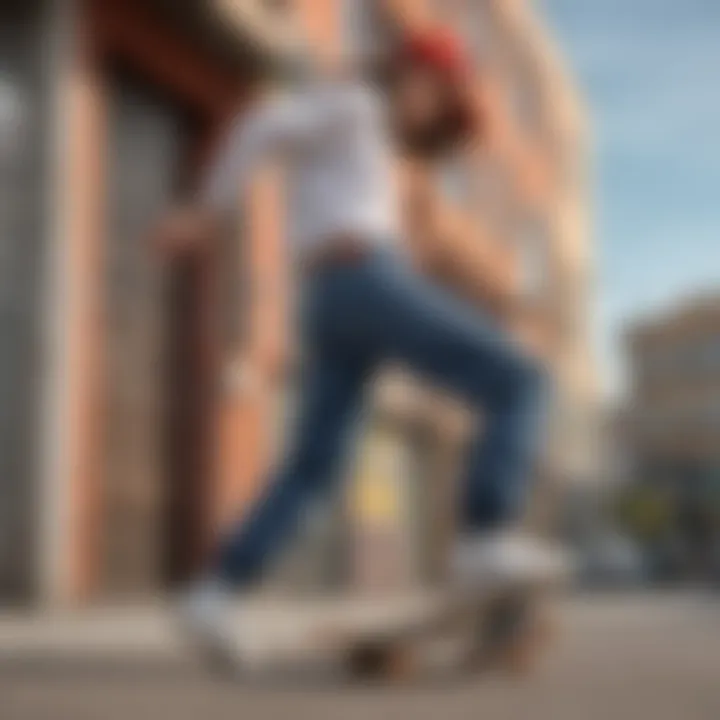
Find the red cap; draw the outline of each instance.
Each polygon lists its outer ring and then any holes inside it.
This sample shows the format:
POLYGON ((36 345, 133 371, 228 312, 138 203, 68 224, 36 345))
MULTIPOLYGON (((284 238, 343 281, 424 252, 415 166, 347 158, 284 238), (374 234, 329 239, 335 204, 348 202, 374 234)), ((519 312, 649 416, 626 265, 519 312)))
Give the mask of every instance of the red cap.
POLYGON ((407 36, 401 43, 398 54, 398 59, 402 61, 420 64, 433 69, 443 74, 451 81, 460 81, 466 78, 471 69, 471 62, 460 39, 453 33, 444 29, 437 29, 430 31, 416 32, 407 36))

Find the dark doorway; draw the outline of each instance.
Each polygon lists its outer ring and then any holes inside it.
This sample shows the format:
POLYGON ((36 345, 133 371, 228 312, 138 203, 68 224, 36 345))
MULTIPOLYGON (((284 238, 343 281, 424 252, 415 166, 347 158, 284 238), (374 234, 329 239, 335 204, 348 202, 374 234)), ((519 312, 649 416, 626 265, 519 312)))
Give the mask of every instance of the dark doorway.
POLYGON ((108 84, 107 199, 105 364, 106 378, 104 415, 106 451, 104 457, 103 593, 115 596, 156 591, 186 572, 193 529, 191 515, 199 510, 193 498, 198 476, 199 435, 187 425, 192 422, 198 383, 192 311, 198 271, 192 262, 169 264, 148 243, 148 227, 177 191, 187 176, 196 134, 185 110, 129 75, 115 73, 108 84))
POLYGON ((35 596, 38 483, 41 449, 38 444, 40 387, 42 376, 42 332, 43 278, 45 258, 44 226, 47 186, 48 89, 43 66, 44 20, 40 2, 0 2, 0 602, 25 602, 35 596))

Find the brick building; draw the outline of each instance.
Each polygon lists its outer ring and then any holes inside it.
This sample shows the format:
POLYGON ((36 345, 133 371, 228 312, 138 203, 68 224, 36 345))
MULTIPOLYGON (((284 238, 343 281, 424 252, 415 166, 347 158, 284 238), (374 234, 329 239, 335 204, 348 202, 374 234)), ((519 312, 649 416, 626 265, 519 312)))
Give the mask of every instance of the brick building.
POLYGON ((720 296, 711 294, 689 300, 632 326, 627 337, 631 376, 631 390, 625 414, 624 446, 628 462, 628 474, 633 490, 664 508, 662 523, 651 542, 662 572, 672 577, 696 580, 712 577, 717 568, 717 555, 720 539, 720 296))
MULTIPOLYGON (((254 185, 241 240, 182 261, 164 262, 143 244, 143 228, 174 192, 193 182, 212 143, 241 104, 243 85, 259 56, 299 32, 329 56, 365 49, 400 27, 441 20, 464 34, 486 77, 477 93, 490 110, 489 141, 431 176, 419 167, 398 167, 407 207, 408 241, 432 274, 478 302, 484 282, 509 290, 523 281, 537 294, 538 319, 517 331, 546 356, 557 377, 559 403, 548 464, 551 473, 585 475, 591 472, 563 451, 591 441, 596 386, 587 333, 591 264, 584 179, 585 129, 579 101, 534 13, 521 1, 299 0, 295 3, 218 0, 212 3, 157 0, 40 0, 2 5, 0 56, 0 200, 10 211, 2 213, 2 362, 2 479, 5 517, 0 532, 0 597, 61 603, 157 592, 186 576, 198 561, 214 529, 250 499, 274 446, 280 416, 285 415, 292 382, 260 396, 231 396, 218 385, 219 363, 236 347, 252 355, 253 348, 287 344, 285 316, 292 285, 281 261, 282 183, 270 172, 254 185), (429 191, 444 209, 431 245, 414 244, 412 203, 429 191), (245 242, 253 234, 262 234, 263 243, 245 242), (567 442, 568 426, 578 438, 567 442)), ((451 480, 462 440, 465 420, 453 403, 392 372, 378 384, 378 398, 350 492, 334 504, 335 532, 346 580, 381 586, 436 573, 450 522, 451 480)))
POLYGON ((720 297, 710 296, 687 302, 670 311, 635 325, 627 334, 632 384, 626 424, 634 475, 639 478, 673 481, 688 485, 715 481, 720 488, 720 297))

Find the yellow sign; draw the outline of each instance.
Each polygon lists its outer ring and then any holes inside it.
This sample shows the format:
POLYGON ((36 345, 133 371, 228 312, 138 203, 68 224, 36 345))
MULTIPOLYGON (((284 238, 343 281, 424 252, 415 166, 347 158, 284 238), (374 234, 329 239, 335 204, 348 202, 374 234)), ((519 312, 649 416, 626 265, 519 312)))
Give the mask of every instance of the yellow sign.
POLYGON ((400 457, 404 449, 399 438, 374 432, 370 434, 364 444, 359 461, 359 470, 355 483, 354 501, 353 505, 355 513, 361 521, 376 523, 395 523, 401 519, 403 502, 401 497, 398 473, 402 471, 400 457))

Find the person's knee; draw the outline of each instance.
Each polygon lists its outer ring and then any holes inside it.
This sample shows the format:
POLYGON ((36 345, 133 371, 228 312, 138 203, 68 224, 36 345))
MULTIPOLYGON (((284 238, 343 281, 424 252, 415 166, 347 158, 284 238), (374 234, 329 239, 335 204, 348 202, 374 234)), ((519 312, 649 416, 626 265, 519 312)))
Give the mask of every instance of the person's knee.
POLYGON ((510 342, 498 343, 492 352, 488 352, 487 344, 479 343, 464 354, 463 372, 465 385, 473 400, 477 401, 482 408, 503 411, 510 406, 530 404, 537 398, 542 398, 547 394, 550 383, 550 375, 548 369, 544 363, 510 342))
POLYGON ((524 406, 541 404, 549 393, 551 381, 549 371, 546 365, 540 360, 525 354, 518 354, 509 365, 507 380, 507 398, 514 403, 518 403, 524 406))
POLYGON ((523 372, 525 377, 524 380, 530 392, 537 395, 544 395, 549 391, 551 380, 549 369, 546 364, 537 358, 527 357, 525 359, 523 372))

